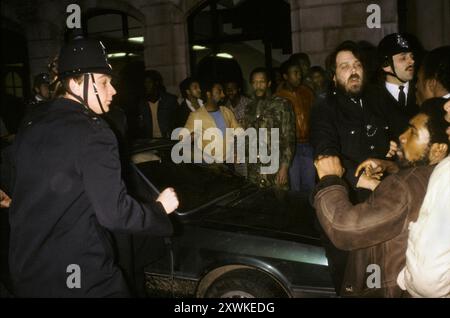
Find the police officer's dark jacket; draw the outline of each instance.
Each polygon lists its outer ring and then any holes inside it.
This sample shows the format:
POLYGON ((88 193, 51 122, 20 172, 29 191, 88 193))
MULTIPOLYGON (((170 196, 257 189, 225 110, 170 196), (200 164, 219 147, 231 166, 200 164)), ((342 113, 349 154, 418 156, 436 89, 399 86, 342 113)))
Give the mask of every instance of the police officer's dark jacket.
MULTIPOLYGON (((330 155, 339 156, 345 169, 345 173, 344 177, 355 190, 358 179, 354 177, 356 167, 363 161, 368 158, 384 158, 389 150, 389 126, 383 117, 375 100, 366 94, 363 94, 361 100, 352 99, 339 91, 334 91, 328 95, 325 99, 319 99, 318 103, 313 107, 311 117, 311 143, 314 148, 315 156, 322 155, 330 155)), ((357 190, 364 197, 364 191, 357 190)))
POLYGON ((372 98, 377 99, 377 103, 380 105, 380 109, 390 128, 390 139, 397 142, 399 137, 408 127, 409 121, 419 112, 419 108, 416 103, 415 90, 415 83, 410 81, 406 106, 401 106, 398 102, 389 92, 386 87, 384 82, 377 85, 369 86, 369 93, 372 98))
POLYGON ((14 145, 15 180, 12 194, 13 202, 10 211, 11 236, 10 245, 10 270, 15 295, 22 297, 100 297, 129 295, 122 274, 114 262, 113 247, 108 230, 124 232, 143 232, 158 235, 171 235, 172 225, 161 204, 156 202, 140 203, 129 196, 121 178, 121 169, 116 139, 104 121, 79 103, 61 98, 43 106, 27 120, 17 136, 14 145), (72 265, 79 266, 81 285, 76 289, 76 278, 70 275, 77 272, 72 265))

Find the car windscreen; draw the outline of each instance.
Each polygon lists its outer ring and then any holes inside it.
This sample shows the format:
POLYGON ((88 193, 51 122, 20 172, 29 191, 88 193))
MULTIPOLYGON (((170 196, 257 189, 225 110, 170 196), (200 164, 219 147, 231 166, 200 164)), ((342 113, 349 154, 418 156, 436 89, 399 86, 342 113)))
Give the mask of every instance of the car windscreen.
POLYGON ((174 188, 178 196, 180 203, 178 210, 179 213, 188 212, 205 205, 239 189, 246 185, 245 179, 237 175, 227 166, 223 164, 215 164, 207 165, 184 163, 177 164, 173 163, 170 157, 164 151, 153 151, 145 155, 139 154, 139 159, 135 161, 136 166, 153 185, 160 191, 168 187, 174 188), (145 156, 148 160, 143 159, 145 156))

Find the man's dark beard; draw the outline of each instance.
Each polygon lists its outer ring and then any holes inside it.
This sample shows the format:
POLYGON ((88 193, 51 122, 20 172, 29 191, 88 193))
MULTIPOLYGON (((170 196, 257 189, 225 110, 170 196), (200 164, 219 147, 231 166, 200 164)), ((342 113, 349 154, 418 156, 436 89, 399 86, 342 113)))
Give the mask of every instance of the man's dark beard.
POLYGON ((400 168, 409 168, 421 166, 426 166, 430 164, 429 156, 429 152, 430 148, 429 145, 421 159, 412 162, 407 160, 404 155, 401 157, 397 157, 397 162, 400 168))
MULTIPOLYGON (((360 91, 358 93, 354 93, 346 90, 345 86, 343 85, 338 81, 336 81, 336 88, 340 93, 349 97, 350 98, 359 98, 361 97, 364 86, 364 82, 362 82, 360 91)), ((347 80, 349 81, 353 78, 361 78, 357 75, 353 75, 347 80)))

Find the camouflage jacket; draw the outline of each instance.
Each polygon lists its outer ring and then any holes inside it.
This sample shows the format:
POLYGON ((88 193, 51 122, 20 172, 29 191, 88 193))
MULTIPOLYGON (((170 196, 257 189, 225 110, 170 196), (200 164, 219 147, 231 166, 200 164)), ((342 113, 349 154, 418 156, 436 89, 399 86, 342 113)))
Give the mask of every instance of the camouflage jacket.
MULTIPOLYGON (((262 128, 268 128, 267 152, 270 154, 271 144, 275 143, 274 147, 279 151, 279 168, 283 164, 289 167, 293 158, 296 143, 295 126, 295 116, 291 105, 287 100, 276 96, 270 96, 261 100, 254 98, 247 106, 243 122, 244 128, 256 128, 257 132, 262 128), (270 140, 270 128, 279 128, 279 140, 270 140)), ((262 187, 276 186, 275 182, 276 172, 272 174, 261 174, 261 167, 266 167, 271 165, 271 163, 264 164, 259 161, 259 156, 260 152, 258 152, 258 158, 257 163, 250 163, 247 157, 248 177, 250 181, 257 184, 262 187)), ((288 185, 281 187, 287 189, 288 185)))

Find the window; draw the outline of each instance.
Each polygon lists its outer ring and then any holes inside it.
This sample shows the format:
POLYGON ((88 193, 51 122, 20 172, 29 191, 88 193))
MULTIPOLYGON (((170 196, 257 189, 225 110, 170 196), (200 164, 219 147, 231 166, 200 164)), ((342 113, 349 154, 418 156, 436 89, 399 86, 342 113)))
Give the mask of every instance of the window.
POLYGON ((8 73, 7 73, 5 77, 5 83, 6 93, 17 97, 22 98, 24 97, 23 88, 23 83, 22 79, 18 73, 13 71, 8 73))

